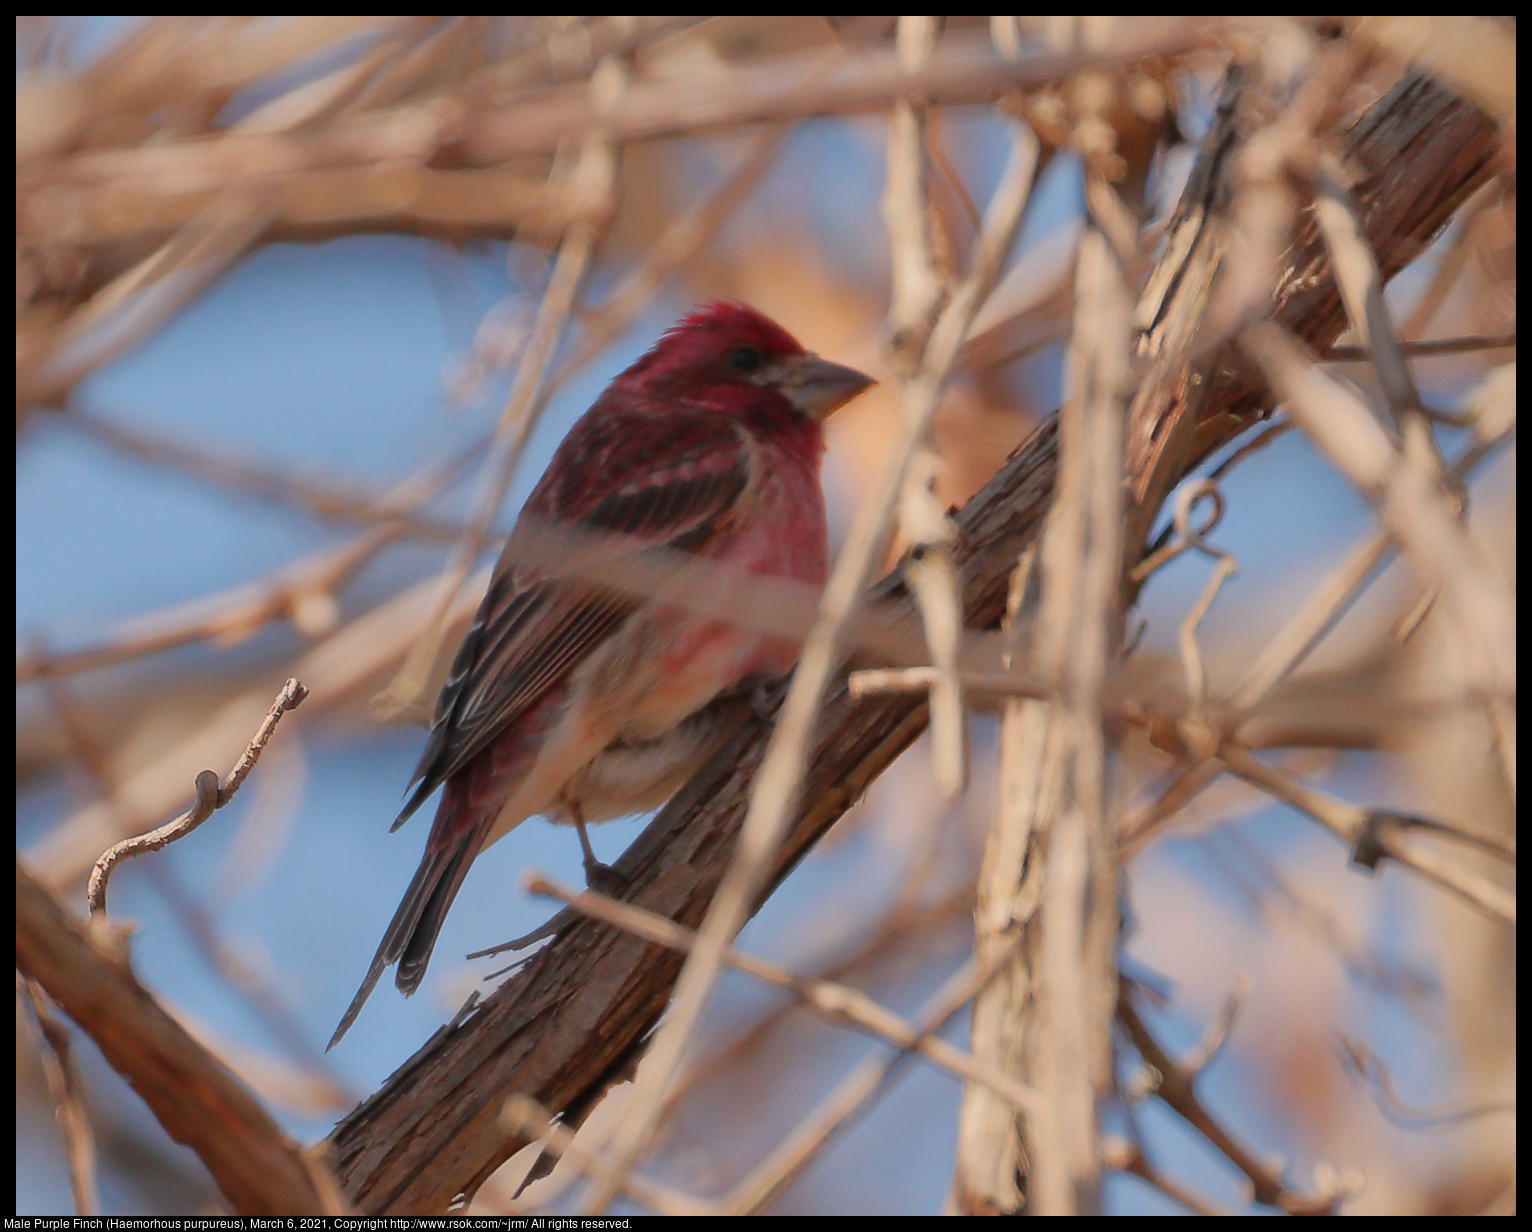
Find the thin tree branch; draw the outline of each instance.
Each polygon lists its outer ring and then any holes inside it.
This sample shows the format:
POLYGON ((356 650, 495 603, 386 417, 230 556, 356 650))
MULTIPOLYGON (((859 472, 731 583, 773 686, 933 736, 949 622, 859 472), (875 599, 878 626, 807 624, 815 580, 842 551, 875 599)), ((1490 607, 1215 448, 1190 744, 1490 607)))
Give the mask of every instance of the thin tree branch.
POLYGON ((736 856, 719 889, 676 990, 675 1003, 649 1051, 647 1067, 638 1075, 625 1118, 614 1135, 611 1167, 598 1181, 585 1209, 594 1214, 606 1209, 621 1177, 648 1144, 668 1088, 719 973, 723 953, 747 917, 769 874, 798 796, 804 761, 824 690, 840 662, 842 637, 858 603, 917 443, 926 432, 958 350, 1011 245, 1029 195, 1038 146, 1028 129, 1015 129, 1009 162, 991 201, 969 274, 937 320, 918 375, 905 386, 899 435, 874 486, 860 506, 824 591, 819 617, 804 646, 752 792, 736 856))
MULTIPOLYGON (((1425 461, 1424 445, 1411 448, 1408 433, 1403 451, 1397 450, 1361 401, 1310 363, 1299 346, 1278 326, 1268 322, 1249 327, 1243 344, 1262 366, 1277 395, 1323 453, 1376 508, 1380 522, 1403 549, 1423 582, 1440 586, 1457 623, 1469 690, 1487 697, 1515 692, 1515 604, 1476 536, 1457 518, 1457 503, 1425 461)), ((1417 430, 1430 434, 1422 422, 1417 430)))
MULTIPOLYGON (((1425 357, 1517 347, 1517 336, 1515 330, 1499 335, 1470 335, 1458 337, 1415 341, 1399 341, 1398 346, 1404 356, 1425 357)), ((1324 350, 1320 356, 1321 362, 1349 362, 1368 361, 1372 359, 1371 351, 1365 346, 1343 346, 1335 345, 1324 350)))
MULTIPOLYGON (((528 437, 547 403, 546 380, 553 355, 606 221, 610 218, 616 170, 616 150, 598 130, 586 139, 574 175, 584 210, 564 236, 529 340, 499 420, 475 490, 469 522, 440 573, 432 617, 388 688, 373 702, 378 718, 395 718, 420 708, 447 631, 447 614, 482 549, 488 529, 501 506, 528 437)), ((622 88, 621 69, 609 62, 592 78, 590 92, 602 95, 603 105, 614 105, 622 88)))
POLYGON ((1334 1215, 1340 1200, 1338 1196, 1305 1197, 1289 1189, 1278 1172, 1270 1168, 1240 1143, 1203 1106, 1196 1089, 1197 1072, 1176 1061, 1148 1030, 1132 1004, 1128 990, 1124 985, 1117 1006, 1118 1018, 1145 1063, 1155 1071, 1154 1093, 1177 1113, 1249 1179, 1253 1200, 1262 1205, 1271 1206, 1293 1215, 1334 1215))
MULTIPOLYGON (((855 988, 823 979, 800 976, 783 966, 730 947, 723 958, 727 965, 792 994, 809 1010, 826 1021, 857 1028, 904 1050, 921 1052, 937 1065, 960 1078, 986 1085, 1022 1112, 1035 1105, 1037 1093, 940 1038, 919 1032, 913 1025, 855 988)), ((697 934, 661 917, 591 891, 574 891, 533 870, 523 880, 528 892, 557 898, 580 914, 624 929, 635 935, 683 954, 692 951, 697 934)))
POLYGON ((1309 816, 1337 835, 1353 850, 1353 861, 1371 869, 1385 855, 1454 893, 1491 918, 1514 925, 1516 918, 1516 893, 1503 888, 1445 854, 1426 848, 1409 838, 1406 825, 1397 824, 1390 813, 1366 810, 1326 795, 1261 762, 1231 740, 1220 745, 1217 756, 1233 773, 1309 816))
POLYGON ((48 997, 41 985, 17 973, 17 992, 31 1012, 29 1020, 35 1027, 37 1049, 55 1107, 55 1115, 64 1145, 69 1174, 72 1205, 75 1216, 91 1216, 100 1214, 100 1204, 96 1181, 95 1143, 77 1066, 74 1062, 68 1031, 54 1014, 48 997))
POLYGON ((327 1213, 309 1163, 244 1086, 214 1057, 193 1040, 134 976, 120 947, 88 933, 41 885, 17 862, 17 968, 36 981, 93 1040, 111 1065, 134 1087, 172 1138, 196 1151, 237 1215, 309 1215, 327 1213))
POLYGON ((1138 1145, 1128 1140, 1114 1137, 1103 1142, 1103 1162, 1109 1167, 1136 1177, 1196 1215, 1219 1217, 1229 1217, 1234 1214, 1151 1166, 1138 1145))
POLYGON ((172 821, 152 831, 115 844, 100 856, 90 874, 87 892, 88 907, 92 916, 105 911, 108 880, 116 864, 122 860, 165 847, 195 830, 215 811, 230 802, 255 764, 283 714, 299 705, 307 695, 307 689, 295 678, 290 678, 279 692, 267 715, 227 778, 221 784, 215 771, 205 770, 198 774, 195 783, 197 802, 194 807, 172 821))

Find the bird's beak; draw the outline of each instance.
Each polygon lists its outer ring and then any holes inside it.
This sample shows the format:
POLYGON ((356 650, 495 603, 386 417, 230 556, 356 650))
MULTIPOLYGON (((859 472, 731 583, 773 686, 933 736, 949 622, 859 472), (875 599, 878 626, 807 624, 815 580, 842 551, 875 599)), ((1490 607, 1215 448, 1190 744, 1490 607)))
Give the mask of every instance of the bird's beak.
POLYGON ((780 360, 772 381, 799 412, 817 420, 823 420, 876 382, 871 378, 853 369, 827 361, 811 353, 780 360))

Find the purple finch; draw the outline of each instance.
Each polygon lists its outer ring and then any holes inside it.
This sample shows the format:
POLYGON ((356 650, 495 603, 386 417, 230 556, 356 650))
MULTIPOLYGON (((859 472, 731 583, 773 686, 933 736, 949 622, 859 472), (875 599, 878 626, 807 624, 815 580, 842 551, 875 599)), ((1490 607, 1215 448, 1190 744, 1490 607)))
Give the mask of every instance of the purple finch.
POLYGON ((808 353, 779 325, 742 304, 712 304, 689 314, 613 382, 572 428, 528 500, 438 699, 429 737, 396 829, 440 786, 443 791, 422 861, 330 1046, 347 1031, 385 967, 397 961, 396 986, 409 996, 419 985, 448 910, 477 854, 534 814, 578 828, 588 875, 599 872, 584 825, 654 808, 670 796, 717 747, 748 683, 791 670, 799 648, 789 640, 583 582, 543 576, 517 558, 514 548, 544 522, 622 538, 625 551, 676 550, 750 573, 822 585, 828 572, 825 510, 819 483, 824 418, 872 384, 871 378, 808 353))

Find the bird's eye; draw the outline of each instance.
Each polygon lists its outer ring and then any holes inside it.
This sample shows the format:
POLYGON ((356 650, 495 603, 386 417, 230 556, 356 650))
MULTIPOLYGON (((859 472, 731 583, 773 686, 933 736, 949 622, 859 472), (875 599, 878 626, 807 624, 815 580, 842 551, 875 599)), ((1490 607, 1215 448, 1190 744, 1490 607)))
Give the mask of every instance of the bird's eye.
POLYGON ((759 368, 762 362, 762 355, 757 349, 745 347, 734 350, 730 355, 728 361, 733 368, 744 372, 752 372, 759 368))

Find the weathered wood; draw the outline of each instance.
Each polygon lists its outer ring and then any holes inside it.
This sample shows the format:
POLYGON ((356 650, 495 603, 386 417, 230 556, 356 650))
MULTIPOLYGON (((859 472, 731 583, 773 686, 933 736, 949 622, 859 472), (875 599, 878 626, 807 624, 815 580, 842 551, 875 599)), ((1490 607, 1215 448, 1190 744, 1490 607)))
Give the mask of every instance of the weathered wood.
POLYGON ((321 1194, 297 1144, 290 1140, 249 1090, 218 1059, 197 1043, 139 982, 124 957, 115 956, 63 910, 56 898, 17 862, 17 969, 36 983, 89 1035, 106 1059, 142 1097, 171 1138, 197 1152, 235 1214, 271 1216, 317 1215, 324 1209, 321 1194))

